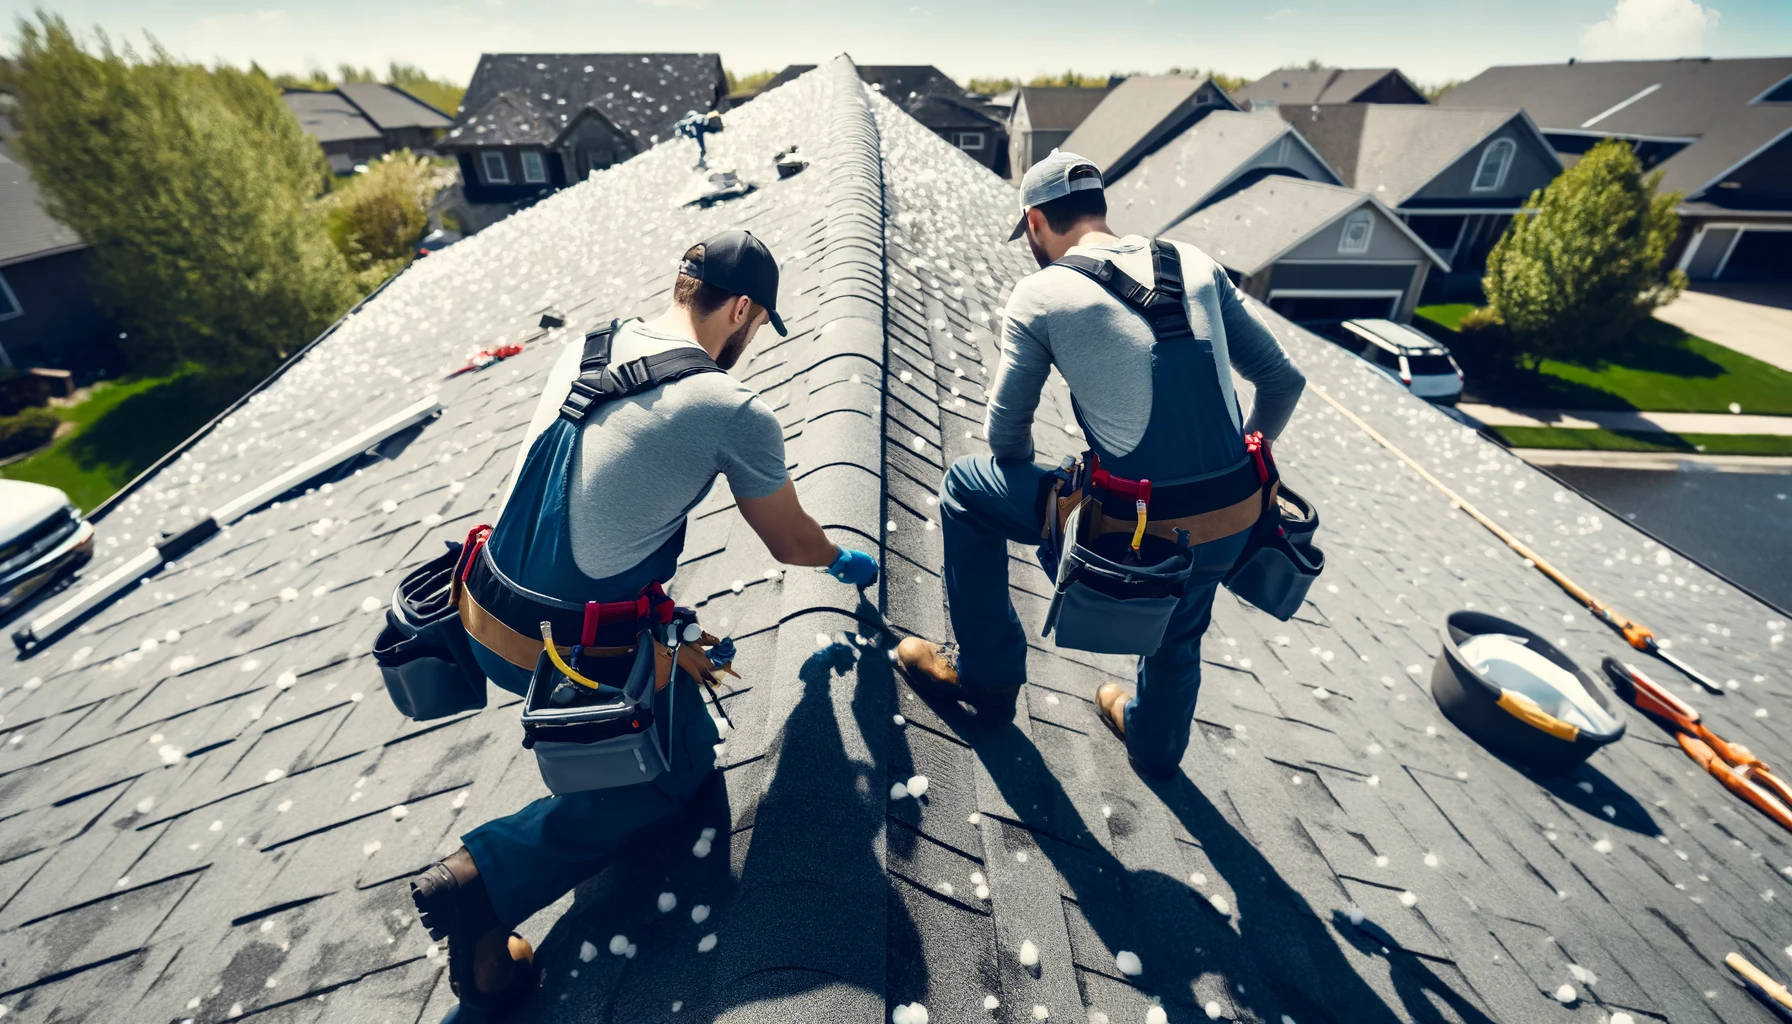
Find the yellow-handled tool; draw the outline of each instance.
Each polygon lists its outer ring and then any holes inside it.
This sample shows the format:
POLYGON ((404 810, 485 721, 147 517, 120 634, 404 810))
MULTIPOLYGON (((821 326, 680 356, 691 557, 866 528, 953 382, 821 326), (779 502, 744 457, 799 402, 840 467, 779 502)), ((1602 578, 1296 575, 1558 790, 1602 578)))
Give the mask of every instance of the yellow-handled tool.
POLYGON ((1792 995, 1785 986, 1766 974, 1737 952, 1730 952, 1725 959, 1725 964, 1743 980, 1746 986, 1759 997, 1783 1012, 1792 1010, 1792 995))
POLYGON ((1579 728, 1550 714, 1528 695, 1512 689, 1502 689, 1496 704, 1508 713, 1531 726, 1565 741, 1572 742, 1578 739, 1579 728))

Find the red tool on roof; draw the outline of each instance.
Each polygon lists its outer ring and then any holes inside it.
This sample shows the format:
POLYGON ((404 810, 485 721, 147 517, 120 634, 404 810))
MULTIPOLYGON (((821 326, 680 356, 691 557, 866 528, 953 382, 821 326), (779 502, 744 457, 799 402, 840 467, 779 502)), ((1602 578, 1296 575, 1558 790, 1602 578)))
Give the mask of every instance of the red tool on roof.
POLYGON ((446 378, 451 378, 465 373, 484 369, 495 363, 519 354, 523 349, 523 344, 520 342, 479 350, 470 357, 467 364, 449 373, 446 378))

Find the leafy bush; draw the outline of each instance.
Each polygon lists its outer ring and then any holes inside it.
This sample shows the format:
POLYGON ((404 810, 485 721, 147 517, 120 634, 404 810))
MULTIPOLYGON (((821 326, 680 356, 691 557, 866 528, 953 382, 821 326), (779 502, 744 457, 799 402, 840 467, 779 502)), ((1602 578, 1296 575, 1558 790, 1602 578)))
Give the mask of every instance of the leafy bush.
POLYGON ((369 290, 402 268, 415 256, 414 246, 427 227, 427 207, 441 184, 439 173, 427 160, 403 149, 368 164, 366 172, 349 179, 327 198, 327 223, 331 239, 353 268, 362 291, 369 290))
POLYGON ((1535 370, 1547 358, 1576 362, 1598 362, 1659 307, 1675 299, 1687 281, 1681 272, 1661 273, 1662 260, 1678 232, 1677 193, 1658 193, 1661 173, 1645 178, 1635 154, 1622 142, 1607 140, 1598 144, 1547 187, 1532 194, 1527 205, 1537 212, 1517 215, 1488 258, 1483 287, 1489 303, 1462 321, 1463 332, 1535 370))
POLYGON ((265 74, 221 66, 213 70, 180 62, 157 45, 146 58, 99 35, 97 53, 86 50, 61 18, 40 13, 40 24, 21 21, 11 83, 18 96, 18 149, 44 193, 49 210, 93 245, 92 272, 95 297, 129 332, 127 355, 140 370, 164 369, 194 362, 225 370, 265 371, 332 322, 357 297, 348 265, 330 241, 316 199, 329 173, 319 147, 303 130, 265 74))
POLYGON ((54 436, 62 421, 50 409, 34 406, 14 415, 0 417, 0 458, 8 457, 33 450, 47 444, 54 436))

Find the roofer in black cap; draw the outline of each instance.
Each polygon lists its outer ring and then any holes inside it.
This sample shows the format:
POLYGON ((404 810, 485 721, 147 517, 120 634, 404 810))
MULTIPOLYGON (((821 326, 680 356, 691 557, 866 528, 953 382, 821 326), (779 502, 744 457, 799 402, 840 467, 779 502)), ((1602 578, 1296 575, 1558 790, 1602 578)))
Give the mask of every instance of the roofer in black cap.
POLYGON ((1257 454, 1289 421, 1305 381, 1218 263, 1192 246, 1111 232, 1100 169, 1075 153, 1056 152, 1026 172, 1020 193, 1021 218, 1011 238, 1025 237, 1042 271, 1018 282, 1006 303, 1001 362, 988 396, 985 430, 992 454, 959 458, 947 471, 940 492, 945 584, 955 645, 907 637, 898 647, 898 663, 913 687, 925 694, 969 703, 983 716, 1008 721, 1025 678, 1029 644, 1008 596, 1009 541, 1040 546, 1042 562, 1057 581, 1046 624, 1060 647, 1139 655, 1135 694, 1110 681, 1094 694, 1100 718, 1123 738, 1134 765, 1151 776, 1174 773, 1187 746, 1200 682, 1200 648, 1217 586, 1238 559, 1273 487, 1257 454), (1075 416, 1089 448, 1080 465, 1042 466, 1034 463, 1033 419, 1047 376, 1055 366, 1069 384, 1075 416), (1243 417, 1231 383, 1233 368, 1256 387, 1251 416, 1243 417))
POLYGON ((575 707, 585 696, 569 679, 605 694, 594 665, 640 666, 635 647, 654 637, 652 716, 650 757, 660 757, 647 781, 635 781, 633 758, 611 775, 574 783, 599 787, 569 792, 564 780, 547 779, 557 793, 463 835, 465 846, 415 878, 412 899, 432 937, 448 942, 451 981, 462 1002, 501 1017, 537 984, 531 949, 511 929, 607 865, 636 834, 681 812, 712 773, 719 730, 704 704, 702 679, 711 681, 723 648, 692 623, 681 626, 686 643, 660 647, 656 630, 685 621, 661 590, 676 570, 689 514, 722 474, 743 517, 779 562, 823 568, 843 582, 866 587, 878 577, 873 557, 835 544, 804 510, 787 472, 781 422, 755 392, 727 374, 765 323, 787 334, 777 309, 778 267, 766 245, 746 231, 731 229, 690 248, 680 262, 669 308, 652 320, 615 321, 567 349, 548 377, 496 527, 474 531, 462 554, 460 609, 479 665, 495 684, 522 695, 548 663, 564 668, 552 700, 575 707))

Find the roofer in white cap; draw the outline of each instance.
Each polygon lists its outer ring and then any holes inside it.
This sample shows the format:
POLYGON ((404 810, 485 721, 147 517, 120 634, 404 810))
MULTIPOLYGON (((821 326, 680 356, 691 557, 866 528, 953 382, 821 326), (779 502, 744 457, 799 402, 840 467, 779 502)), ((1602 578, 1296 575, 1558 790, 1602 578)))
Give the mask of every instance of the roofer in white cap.
POLYGON ((1289 421, 1305 381, 1220 265, 1192 245, 1117 235, 1109 228, 1102 174, 1091 161, 1070 152, 1056 152, 1027 171, 1020 190, 1021 216, 1010 240, 1025 239, 1042 270, 1018 283, 1006 303, 1001 362, 988 395, 985 430, 991 454, 959 458, 946 472, 940 492, 945 582, 955 645, 908 637, 898 647, 898 665, 917 692, 970 704, 981 716, 1007 722, 1026 676, 1028 641, 1008 596, 1008 543, 1041 545, 1041 562, 1060 584, 1047 620, 1061 646, 1140 653, 1135 694, 1110 681, 1095 693, 1099 716, 1125 743, 1135 767, 1151 776, 1174 774, 1187 746, 1200 682, 1200 650, 1216 588, 1238 558, 1262 508, 1263 483, 1247 437, 1274 438, 1289 421), (1123 566, 1120 575, 1150 580, 1154 561, 1178 568, 1154 600, 1117 602, 1088 587, 1068 593, 1058 566, 1070 542, 1058 542, 1070 511, 1084 501, 1078 542, 1123 566), (1080 467, 1035 464, 1032 421, 1051 368, 1064 376, 1088 448, 1080 467), (1251 415, 1243 416, 1231 382, 1233 369, 1255 386, 1251 415))

